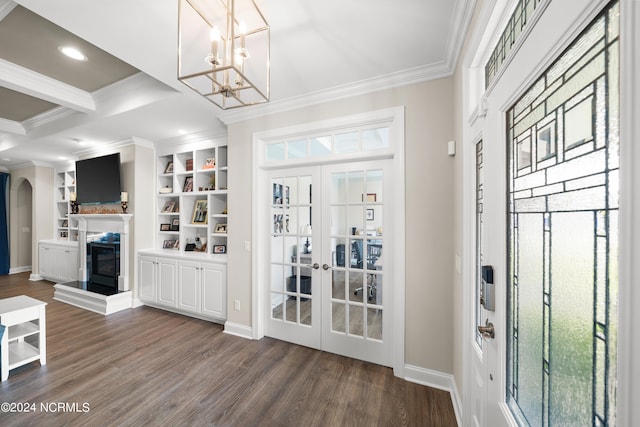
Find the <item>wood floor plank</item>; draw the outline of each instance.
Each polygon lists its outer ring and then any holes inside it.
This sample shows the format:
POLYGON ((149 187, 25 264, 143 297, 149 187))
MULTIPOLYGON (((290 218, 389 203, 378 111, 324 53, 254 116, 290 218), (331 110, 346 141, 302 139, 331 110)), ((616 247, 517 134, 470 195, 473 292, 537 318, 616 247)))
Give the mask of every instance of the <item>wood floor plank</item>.
POLYGON ((23 294, 47 302, 47 366, 41 366, 36 362, 12 371, 8 380, 0 384, 0 402, 36 403, 36 412, 16 413, 0 412, 0 426, 48 425, 91 426, 201 425, 238 426, 456 426, 456 421, 449 393, 407 382, 393 376, 392 369, 268 338, 255 342, 223 333, 223 326, 148 307, 142 307, 121 312, 106 317, 53 300, 53 284, 45 281, 31 282, 26 273, 0 277, 0 299, 23 294), (61 410, 45 404, 58 403, 77 406, 61 410), (54 410, 48 413, 40 408, 41 403, 54 410))

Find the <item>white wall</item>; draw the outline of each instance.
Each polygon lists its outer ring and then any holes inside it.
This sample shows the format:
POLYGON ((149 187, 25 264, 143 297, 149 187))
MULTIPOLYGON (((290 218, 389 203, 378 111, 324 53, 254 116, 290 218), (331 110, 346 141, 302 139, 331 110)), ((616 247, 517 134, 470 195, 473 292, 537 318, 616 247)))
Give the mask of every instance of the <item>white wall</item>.
POLYGON ((406 206, 406 334, 406 363, 450 374, 453 369, 452 286, 454 221, 453 216, 453 161, 447 154, 447 141, 453 137, 453 79, 447 78, 383 91, 231 124, 228 128, 229 154, 229 226, 231 230, 228 251, 228 307, 234 307, 234 300, 240 300, 241 311, 229 310, 228 320, 235 324, 251 326, 255 323, 251 317, 251 253, 244 250, 245 242, 251 242, 252 194, 252 133, 399 106, 405 106, 406 206))

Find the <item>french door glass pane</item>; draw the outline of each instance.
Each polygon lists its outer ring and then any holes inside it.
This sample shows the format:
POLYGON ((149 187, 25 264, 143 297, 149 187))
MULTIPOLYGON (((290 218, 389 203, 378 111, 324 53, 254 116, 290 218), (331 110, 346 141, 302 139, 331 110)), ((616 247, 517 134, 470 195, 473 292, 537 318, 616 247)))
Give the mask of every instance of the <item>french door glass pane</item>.
POLYGON ((305 326, 311 326, 312 320, 311 310, 312 290, 311 257, 313 245, 311 230, 312 212, 311 194, 312 188, 310 176, 303 175, 272 179, 271 183, 272 199, 270 218, 273 225, 271 240, 271 308, 272 318, 305 326))
POLYGON ((382 249, 383 245, 382 234, 383 215, 382 192, 382 171, 375 169, 333 173, 331 177, 330 238, 333 256, 332 289, 332 331, 369 339, 382 340, 382 249))

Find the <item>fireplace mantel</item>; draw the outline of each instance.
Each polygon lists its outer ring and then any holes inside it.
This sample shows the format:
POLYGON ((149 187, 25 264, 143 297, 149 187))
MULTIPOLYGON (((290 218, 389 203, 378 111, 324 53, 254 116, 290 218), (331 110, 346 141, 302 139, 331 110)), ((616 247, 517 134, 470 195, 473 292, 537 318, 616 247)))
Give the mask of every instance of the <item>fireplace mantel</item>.
POLYGON ((78 245, 79 267, 79 280, 83 282, 87 281, 89 276, 86 261, 87 253, 86 244, 88 231, 97 232, 111 232, 120 234, 120 248, 121 252, 120 263, 120 275, 118 279, 118 289, 121 291, 129 291, 129 255, 130 251, 129 232, 129 223, 132 218, 133 214, 71 214, 68 218, 78 220, 78 241, 82 243, 78 245))

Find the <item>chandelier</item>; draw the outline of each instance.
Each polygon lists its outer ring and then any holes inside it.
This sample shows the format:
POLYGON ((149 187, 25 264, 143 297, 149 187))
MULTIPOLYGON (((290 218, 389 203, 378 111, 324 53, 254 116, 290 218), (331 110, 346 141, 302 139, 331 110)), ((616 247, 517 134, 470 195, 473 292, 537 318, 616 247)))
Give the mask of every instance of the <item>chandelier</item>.
POLYGON ((222 109, 228 109, 268 102, 269 98, 269 88, 270 28, 256 4, 254 0, 179 0, 178 43, 178 79, 222 109))

